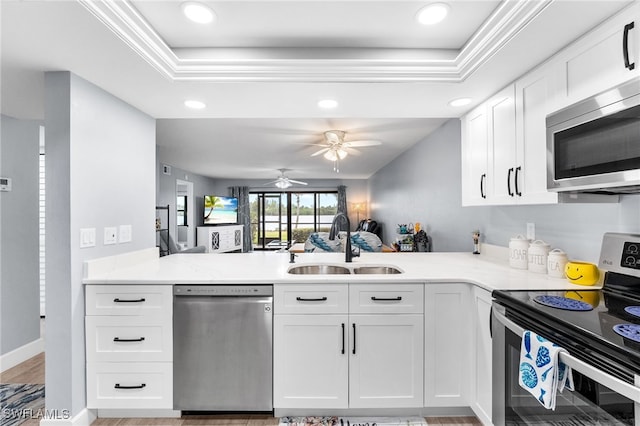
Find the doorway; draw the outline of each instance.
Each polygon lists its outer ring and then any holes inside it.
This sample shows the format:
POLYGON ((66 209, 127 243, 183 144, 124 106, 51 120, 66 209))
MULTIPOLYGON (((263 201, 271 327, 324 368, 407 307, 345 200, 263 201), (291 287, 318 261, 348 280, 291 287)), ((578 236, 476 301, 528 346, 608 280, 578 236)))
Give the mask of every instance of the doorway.
POLYGON ((176 217, 174 234, 176 243, 181 249, 195 247, 195 237, 193 191, 193 182, 176 179, 176 217))

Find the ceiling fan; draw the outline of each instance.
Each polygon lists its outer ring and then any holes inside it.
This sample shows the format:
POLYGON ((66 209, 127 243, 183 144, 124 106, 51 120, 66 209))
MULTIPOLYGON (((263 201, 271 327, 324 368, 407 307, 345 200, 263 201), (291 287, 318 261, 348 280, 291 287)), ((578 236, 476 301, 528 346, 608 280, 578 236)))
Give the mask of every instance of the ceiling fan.
POLYGON ((339 130, 331 130, 323 132, 325 139, 324 143, 313 144, 324 147, 310 155, 315 156, 323 154, 323 157, 334 162, 334 171, 339 172, 339 161, 345 158, 350 153, 356 154, 360 152, 353 148, 355 148, 381 145, 381 142, 376 140, 367 140, 345 141, 344 139, 346 132, 339 130))
POLYGON ((290 179, 286 175, 285 177, 285 172, 290 169, 283 168, 282 169, 278 169, 282 174, 275 180, 264 184, 264 186, 268 186, 273 185, 281 189, 285 189, 290 187, 295 184, 300 185, 307 185, 309 183, 290 179))

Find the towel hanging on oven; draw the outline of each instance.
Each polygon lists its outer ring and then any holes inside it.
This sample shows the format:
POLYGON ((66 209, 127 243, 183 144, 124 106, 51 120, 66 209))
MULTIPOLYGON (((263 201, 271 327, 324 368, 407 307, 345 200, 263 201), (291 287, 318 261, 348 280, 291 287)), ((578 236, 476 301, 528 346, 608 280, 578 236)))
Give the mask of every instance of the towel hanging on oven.
POLYGON ((531 331, 525 330, 523 334, 520 355, 519 382, 520 386, 532 394, 545 408, 555 410, 557 391, 561 392, 565 387, 570 390, 574 390, 571 366, 567 366, 559 360, 559 353, 568 351, 531 331))

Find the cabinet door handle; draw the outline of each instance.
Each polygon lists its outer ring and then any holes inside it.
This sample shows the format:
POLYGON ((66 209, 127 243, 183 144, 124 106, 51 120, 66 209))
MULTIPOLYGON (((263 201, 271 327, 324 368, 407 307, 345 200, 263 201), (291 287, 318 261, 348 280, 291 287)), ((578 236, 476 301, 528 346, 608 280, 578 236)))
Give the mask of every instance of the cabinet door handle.
POLYGON ((114 303, 136 303, 145 302, 146 300, 145 298, 133 299, 124 299, 116 298, 112 301, 114 301, 114 303))
POLYGON ((481 176, 480 183, 480 188, 481 198, 486 198, 486 195, 484 189, 484 182, 486 178, 486 174, 482 174, 481 176))
POLYGON ((514 170, 514 168, 509 168, 508 171, 507 179, 507 183, 508 195, 512 197, 514 196, 514 194, 511 189, 511 176, 514 170))
POLYGON ((515 170, 515 180, 514 178, 515 184, 515 191, 516 195, 521 196, 522 196, 522 192, 519 189, 518 183, 519 179, 519 173, 521 170, 522 169, 521 166, 517 166, 515 170))
POLYGON ((136 338, 130 339, 122 339, 118 337, 114 337, 113 341, 116 342, 141 342, 145 340, 145 337, 136 338))
POLYGON ((629 59, 628 38, 630 30, 634 29, 634 22, 630 22, 624 26, 623 39, 623 55, 625 68, 631 71, 635 68, 635 63, 630 63, 629 59))
POLYGON ((296 297, 296 300, 299 301, 326 301, 327 299, 327 297, 314 298, 310 298, 296 297))
POLYGON ((124 386, 117 383, 116 383, 114 387, 116 389, 141 389, 147 386, 146 385, 145 383, 139 384, 141 385, 124 386))
POLYGON ((356 354, 356 324, 354 323, 352 324, 353 330, 353 347, 352 354, 356 354))
POLYGON ((345 323, 343 323, 341 324, 342 330, 342 345, 341 354, 345 354, 345 323))
POLYGON ((372 301, 401 301, 402 299, 402 297, 400 296, 392 298, 380 298, 373 296, 371 298, 372 301))

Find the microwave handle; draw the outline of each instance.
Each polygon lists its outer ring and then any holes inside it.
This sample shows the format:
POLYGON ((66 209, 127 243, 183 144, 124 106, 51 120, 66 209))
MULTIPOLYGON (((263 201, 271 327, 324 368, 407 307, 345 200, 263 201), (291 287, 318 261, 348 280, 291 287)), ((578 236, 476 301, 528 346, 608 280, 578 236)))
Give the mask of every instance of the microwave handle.
MULTIPOLYGON (((635 402, 640 401, 640 387, 636 387, 597 369, 565 352, 559 354, 559 360, 572 368, 597 382, 630 399, 635 402)), ((502 325, 518 336, 522 336, 525 330, 507 318, 497 309, 493 309, 493 315, 502 325)))
POLYGON ((629 36, 629 31, 634 29, 634 20, 624 26, 623 39, 623 55, 625 68, 631 71, 635 68, 635 63, 630 63, 629 58, 628 40, 629 36))

